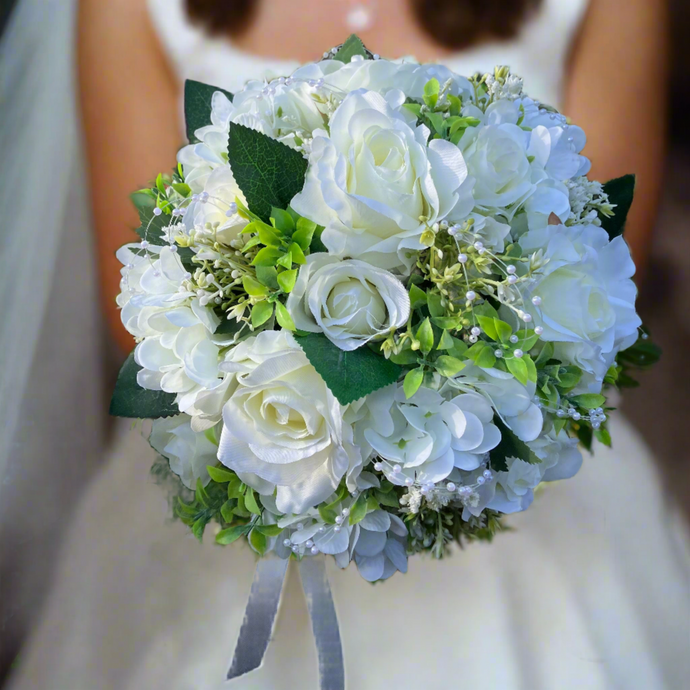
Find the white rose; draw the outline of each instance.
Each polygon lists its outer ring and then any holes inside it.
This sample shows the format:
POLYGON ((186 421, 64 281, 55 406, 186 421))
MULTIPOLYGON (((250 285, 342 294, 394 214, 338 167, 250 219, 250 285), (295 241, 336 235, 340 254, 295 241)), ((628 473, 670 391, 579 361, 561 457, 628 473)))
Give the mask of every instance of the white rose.
POLYGON ((469 174, 475 181, 473 192, 475 204, 480 207, 493 209, 500 208, 509 218, 529 196, 534 193, 537 183, 546 177, 543 166, 548 159, 548 151, 544 146, 543 137, 545 128, 539 128, 530 133, 513 124, 502 124, 468 128, 459 144, 465 160, 469 174))
POLYGON ((493 422, 493 411, 487 401, 476 393, 460 394, 448 400, 436 391, 422 386, 408 401, 400 384, 394 384, 367 396, 364 404, 366 411, 359 409, 360 420, 355 424, 355 436, 364 458, 377 454, 382 460, 382 472, 395 485, 404 485, 407 478, 419 483, 435 483, 446 479, 453 469, 473 470, 479 467, 485 454, 500 443, 500 432, 493 422), (399 471, 395 471, 396 464, 400 466, 399 471))
POLYGON ((184 217, 184 223, 188 232, 194 229, 197 233, 212 234, 219 242, 228 245, 237 238, 249 222, 236 212, 236 197, 246 206, 246 199, 236 182, 229 165, 223 165, 215 169, 208 177, 204 186, 204 191, 209 196, 194 202, 190 202, 184 217), (235 209, 235 213, 228 214, 231 208, 235 209))
POLYGON ((618 352, 634 344, 641 321, 635 310, 636 288, 631 278, 635 270, 628 247, 621 236, 610 241, 604 228, 593 225, 578 225, 567 227, 560 225, 531 231, 522 236, 520 243, 526 252, 543 250, 547 261, 529 296, 541 298, 540 306, 530 309, 534 319, 534 324, 543 328, 542 340, 556 342, 556 356, 566 362, 577 365, 591 376, 585 378, 594 392, 601 388, 601 380, 618 352))
POLYGON ((206 433, 196 433, 192 430, 189 417, 185 415, 172 417, 153 420, 149 442, 154 449, 169 460, 171 470, 179 476, 184 485, 191 489, 195 489, 197 480, 200 479, 205 486, 210 480, 207 469, 208 465, 214 466, 217 461, 216 457, 218 448, 216 444, 212 442, 206 433))
POLYGON ((193 192, 197 193, 202 192, 210 174, 217 168, 226 165, 227 159, 229 125, 234 109, 232 102, 222 92, 218 91, 213 94, 212 101, 211 120, 210 124, 196 130, 195 135, 200 142, 185 146, 178 153, 178 162, 182 164, 186 183, 190 186, 193 192))
POLYGON ((286 331, 265 331, 240 343, 226 355, 223 369, 236 375, 237 386, 223 410, 224 424, 218 456, 221 462, 234 471, 248 484, 263 494, 272 494, 277 487, 276 505, 282 513, 300 513, 326 499, 337 487, 350 466, 361 462, 358 452, 352 442, 352 430, 343 420, 344 409, 329 390, 291 334, 286 331))
POLYGON ((458 376, 444 384, 442 391, 447 397, 453 389, 471 392, 475 391, 481 394, 501 416, 504 421, 521 440, 526 442, 536 440, 543 428, 543 414, 535 402, 536 384, 529 381, 525 387, 509 373, 496 369, 483 369, 469 363, 458 376))
MULTIPOLYGON (((458 148, 444 140, 432 140, 427 147, 429 132, 425 126, 409 125, 409 115, 393 107, 379 93, 356 91, 348 95, 336 111, 330 123, 330 134, 320 130, 314 137, 305 184, 302 192, 293 199, 292 206, 300 214, 325 227, 321 238, 331 254, 359 258, 384 269, 411 269, 415 259, 415 252, 423 248, 419 240, 426 226, 421 217, 431 224, 446 217, 458 201, 458 190, 468 174, 458 148)), ((399 106, 403 95, 399 92, 388 92, 389 101, 399 106)))
POLYGON ((324 253, 317 253, 309 256, 306 263, 301 268, 295 285, 288 297, 286 305, 298 329, 313 332, 322 332, 342 350, 353 350, 380 336, 384 337, 392 330, 398 329, 407 323, 410 305, 408 293, 399 280, 387 271, 358 260, 341 260, 324 253))

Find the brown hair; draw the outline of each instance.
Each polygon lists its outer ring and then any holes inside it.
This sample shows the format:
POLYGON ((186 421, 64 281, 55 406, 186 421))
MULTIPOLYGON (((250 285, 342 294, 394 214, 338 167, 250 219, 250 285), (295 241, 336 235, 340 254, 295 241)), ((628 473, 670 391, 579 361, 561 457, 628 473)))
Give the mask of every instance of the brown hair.
MULTIPOLYGON (((541 4, 543 0, 408 0, 412 5, 415 16, 422 27, 437 43, 449 49, 460 50, 484 40, 493 39, 504 40, 515 36, 523 23, 541 4)), ((258 0, 186 0, 189 16, 214 34, 223 33, 233 36, 240 35, 251 21, 258 0)))

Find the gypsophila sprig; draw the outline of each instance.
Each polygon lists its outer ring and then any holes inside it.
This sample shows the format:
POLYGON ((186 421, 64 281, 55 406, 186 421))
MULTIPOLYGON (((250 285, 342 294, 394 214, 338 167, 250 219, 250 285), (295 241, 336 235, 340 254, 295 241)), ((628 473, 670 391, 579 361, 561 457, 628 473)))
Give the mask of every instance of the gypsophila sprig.
POLYGON ((407 569, 407 556, 426 550, 439 559, 456 543, 490 539, 503 528, 502 515, 527 509, 540 483, 573 477, 594 440, 610 445, 607 387, 635 385, 630 370, 655 363, 659 355, 635 312, 634 266, 622 233, 634 190, 632 175, 603 184, 589 178, 583 130, 552 108, 526 96, 523 80, 505 67, 466 79, 441 66, 381 60, 353 37, 319 61, 277 79, 250 82, 235 95, 190 81, 186 90, 189 144, 178 153, 179 167, 133 195, 141 220, 138 239, 117 251, 123 266, 119 302, 123 322, 138 344, 117 382, 113 413, 153 418, 150 442, 180 481, 175 512, 200 540, 210 523, 220 546, 244 539, 256 553, 303 559, 324 552, 344 568, 353 560, 364 578, 375 582, 407 569))

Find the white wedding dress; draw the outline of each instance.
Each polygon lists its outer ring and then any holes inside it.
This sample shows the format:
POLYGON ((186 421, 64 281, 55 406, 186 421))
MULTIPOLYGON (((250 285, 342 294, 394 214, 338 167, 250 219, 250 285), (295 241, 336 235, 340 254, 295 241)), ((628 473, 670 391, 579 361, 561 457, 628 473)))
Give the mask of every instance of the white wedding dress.
MULTIPOLYGON (((687 537, 660 484, 649 453, 625 420, 615 416, 610 426, 616 450, 598 449, 574 479, 547 486, 528 512, 510 517, 513 533, 498 535, 493 544, 474 544, 442 561, 412 557, 408 574, 374 586, 360 578, 354 566, 343 572, 328 564, 343 640, 349 690, 427 689, 494 690, 682 690, 690 687, 690 560, 687 537)), ((117 448, 83 501, 63 553, 59 573, 42 620, 23 656, 12 690, 315 690, 318 686, 316 656, 304 599, 292 564, 276 631, 263 668, 228 684, 223 681, 235 646, 255 566, 255 558, 247 546, 214 547, 210 532, 200 546, 182 524, 170 522, 165 494, 148 473, 155 456, 139 432, 123 428, 117 448)), ((585 0, 545 0, 542 10, 517 41, 478 48, 447 62, 452 69, 467 74, 505 63, 524 76, 531 95, 558 105, 567 50, 585 9, 585 0)), ((150 0, 154 23, 181 79, 190 77, 235 91, 250 77, 289 73, 297 64, 255 57, 234 49, 227 41, 210 39, 186 23, 181 0, 150 0)))

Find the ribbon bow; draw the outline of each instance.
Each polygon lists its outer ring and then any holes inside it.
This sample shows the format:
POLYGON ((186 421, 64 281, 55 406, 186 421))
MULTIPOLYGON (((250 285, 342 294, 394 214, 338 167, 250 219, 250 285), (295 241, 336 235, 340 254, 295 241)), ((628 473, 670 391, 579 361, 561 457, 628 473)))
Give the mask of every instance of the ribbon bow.
MULTIPOLYGON (((272 637, 289 561, 275 557, 262 558, 258 563, 231 667, 226 678, 231 680, 260 667, 272 637)), ((323 556, 303 558, 299 563, 299 572, 306 599, 317 650, 320 680, 320 690, 344 690, 344 666, 342 648, 337 617, 323 556)))

